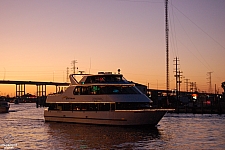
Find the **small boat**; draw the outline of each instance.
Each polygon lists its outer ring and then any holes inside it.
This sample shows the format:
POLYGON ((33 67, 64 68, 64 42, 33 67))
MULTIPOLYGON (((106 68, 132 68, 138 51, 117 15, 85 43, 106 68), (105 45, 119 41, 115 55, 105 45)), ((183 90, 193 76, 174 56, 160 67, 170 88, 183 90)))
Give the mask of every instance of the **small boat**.
POLYGON ((10 106, 7 101, 3 100, 0 100, 0 113, 8 113, 9 111, 10 106))
POLYGON ((19 104, 19 99, 17 98, 15 99, 14 100, 14 104, 19 104))
POLYGON ((113 74, 110 72, 101 72, 95 75, 85 74, 73 74, 69 75, 71 83, 69 87, 63 92, 58 93, 47 96, 46 103, 48 106, 48 108, 44 110, 44 115, 45 121, 63 122, 67 122, 89 124, 109 125, 130 126, 136 126, 143 125, 156 126, 168 110, 169 111, 172 109, 153 109, 151 106, 152 100, 140 91, 135 85, 135 84, 128 81, 124 78, 122 74, 113 74), (79 82, 76 79, 78 75, 83 77, 79 82))

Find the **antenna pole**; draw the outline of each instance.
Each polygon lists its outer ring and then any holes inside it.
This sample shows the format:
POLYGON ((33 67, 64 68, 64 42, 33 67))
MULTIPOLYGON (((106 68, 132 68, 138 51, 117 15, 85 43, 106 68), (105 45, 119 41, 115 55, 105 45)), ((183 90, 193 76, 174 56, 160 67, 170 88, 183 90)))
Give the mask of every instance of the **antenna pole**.
POLYGON ((207 72, 207 74, 208 78, 206 78, 210 81, 208 81, 209 85, 209 89, 208 92, 211 93, 212 93, 212 79, 211 74, 214 72, 207 72))
POLYGON ((73 74, 77 73, 75 72, 76 68, 75 64, 78 63, 77 60, 73 60, 71 63, 73 72, 73 74))
POLYGON ((167 102, 168 104, 168 100, 169 84, 169 33, 168 18, 168 0, 165 0, 165 24, 166 40, 166 81, 167 97, 167 102))
POLYGON ((67 67, 66 70, 66 80, 67 78, 66 82, 69 82, 69 67, 67 67))

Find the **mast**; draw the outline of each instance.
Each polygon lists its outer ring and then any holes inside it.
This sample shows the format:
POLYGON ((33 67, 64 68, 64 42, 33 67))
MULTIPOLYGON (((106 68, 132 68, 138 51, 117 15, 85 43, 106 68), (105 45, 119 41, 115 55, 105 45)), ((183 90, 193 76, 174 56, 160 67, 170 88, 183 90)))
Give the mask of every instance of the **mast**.
POLYGON ((165 25, 166 41, 166 81, 167 97, 167 101, 168 103, 168 99, 169 83, 169 33, 168 18, 168 0, 165 0, 165 25))

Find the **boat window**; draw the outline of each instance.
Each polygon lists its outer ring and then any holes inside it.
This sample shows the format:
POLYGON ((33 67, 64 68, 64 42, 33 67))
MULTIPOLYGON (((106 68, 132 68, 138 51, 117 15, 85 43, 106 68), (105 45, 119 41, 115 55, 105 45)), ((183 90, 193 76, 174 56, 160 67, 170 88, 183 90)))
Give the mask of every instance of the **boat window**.
POLYGON ((100 94, 100 87, 98 86, 92 86, 91 89, 91 94, 100 94))
POLYGON ((103 93, 101 94, 138 94, 139 92, 132 86, 101 86, 100 89, 102 90, 99 90, 103 93))
POLYGON ((48 110, 57 110, 57 104, 48 104, 48 108, 49 106, 48 110))
POLYGON ((128 85, 127 86, 113 85, 106 85, 108 86, 100 85, 95 85, 91 86, 76 86, 73 92, 74 95, 91 95, 108 94, 140 94, 140 93, 137 89, 132 86, 128 85))
POLYGON ((63 104, 62 110, 65 111, 71 111, 72 109, 72 104, 63 104))
POLYGON ((110 104, 108 103, 100 103, 99 106, 99 111, 109 111, 110 109, 110 104))
POLYGON ((75 88, 73 92, 74 95, 90 95, 91 90, 89 89, 92 87, 88 86, 79 86, 75 87, 75 88))
POLYGON ((124 81, 127 81, 121 76, 123 75, 100 75, 96 76, 90 76, 86 78, 85 83, 128 83, 124 81))
POLYGON ((115 103, 112 103, 111 106, 111 110, 115 110, 115 103))
POLYGON ((150 104, 148 103, 141 103, 133 102, 129 103, 125 102, 127 103, 116 103, 116 110, 132 110, 145 109, 149 109, 150 108, 150 104))
MULTIPOLYGON (((68 111, 109 111, 110 109, 110 103, 78 103, 70 104, 72 103, 68 103, 64 104, 49 104, 49 109, 47 110, 51 110, 68 111)), ((113 109, 111 106, 112 110, 115 110, 115 107, 113 109)), ((115 106, 115 104, 113 105, 115 106)))
POLYGON ((69 103, 63 104, 64 103, 58 104, 49 104, 49 109, 47 110, 65 111, 102 111, 119 110, 134 110, 145 109, 149 109, 150 107, 150 103, 130 102, 131 103, 123 102, 122 102, 115 103, 96 103, 72 103, 74 104, 69 103))
POLYGON ((61 111, 62 109, 63 104, 57 104, 57 105, 56 109, 61 111))

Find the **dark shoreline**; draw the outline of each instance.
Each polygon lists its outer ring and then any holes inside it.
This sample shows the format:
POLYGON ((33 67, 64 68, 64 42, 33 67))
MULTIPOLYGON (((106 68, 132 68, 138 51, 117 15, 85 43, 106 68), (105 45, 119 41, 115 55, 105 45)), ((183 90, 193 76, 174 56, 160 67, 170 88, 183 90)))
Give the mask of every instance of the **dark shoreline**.
POLYGON ((167 113, 185 113, 200 114, 225 114, 225 109, 218 109, 202 108, 178 108, 180 109, 175 109, 175 111, 169 112, 167 113))

